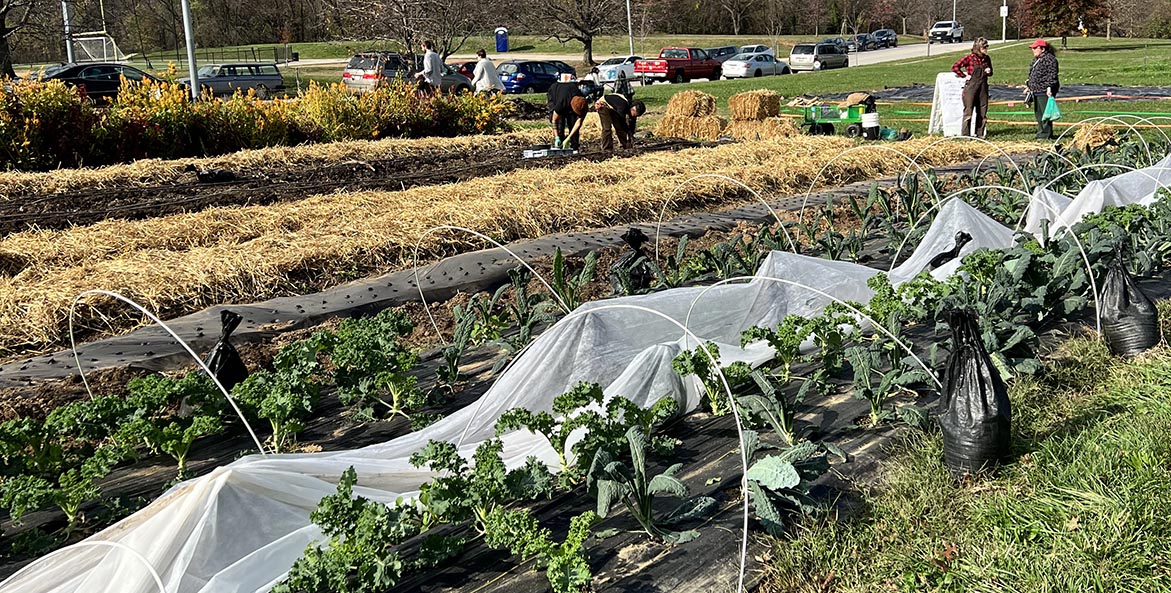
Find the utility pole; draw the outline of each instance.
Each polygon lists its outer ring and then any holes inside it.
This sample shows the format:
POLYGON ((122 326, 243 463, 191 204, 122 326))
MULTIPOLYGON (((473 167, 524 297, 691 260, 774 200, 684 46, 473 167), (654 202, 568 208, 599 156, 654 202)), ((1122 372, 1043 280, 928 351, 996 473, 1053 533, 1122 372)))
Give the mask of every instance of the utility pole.
POLYGON ((196 61, 194 35, 191 17, 190 4, 189 0, 181 0, 181 7, 184 27, 190 84, 190 89, 192 100, 198 100, 200 93, 200 86, 198 76, 198 71, 196 61))
POLYGON ((72 36, 71 13, 69 5, 69 0, 62 0, 62 6, 64 25, 64 38, 66 50, 67 62, 74 63, 74 52, 72 42, 72 36))
POLYGON ((635 21, 630 14, 630 0, 626 0, 626 31, 630 36, 630 55, 635 55, 635 21))
POLYGON ((957 0, 953 0, 953 12, 952 19, 953 23, 956 20, 957 16, 957 0))
POLYGON ((1006 42, 1006 24, 1008 12, 1007 0, 1003 0, 1004 3, 1000 9, 1000 15, 1002 19, 1002 43, 1006 42))

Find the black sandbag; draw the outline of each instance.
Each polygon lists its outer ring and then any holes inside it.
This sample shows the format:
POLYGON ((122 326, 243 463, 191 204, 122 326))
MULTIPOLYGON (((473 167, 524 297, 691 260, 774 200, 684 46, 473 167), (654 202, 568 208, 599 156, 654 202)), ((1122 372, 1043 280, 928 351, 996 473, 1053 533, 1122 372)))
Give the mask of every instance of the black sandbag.
POLYGON ((1011 409, 1006 386, 983 345, 975 314, 967 311, 951 311, 948 321, 952 329, 953 349, 947 360, 943 378, 943 392, 940 404, 939 419, 943 435, 945 463, 954 475, 959 476, 994 470, 997 465, 1009 457, 1011 444, 1011 409))
POLYGON ((1126 268, 1120 246, 1115 249, 1115 259, 1108 271, 1101 291, 1100 304, 1101 326, 1107 344, 1113 355, 1134 356, 1155 346, 1161 339, 1157 307, 1138 286, 1126 268))
POLYGON ((957 232, 954 238, 954 245, 952 249, 939 253, 930 260, 928 269, 933 270, 942 266, 956 258, 964 246, 972 240, 972 236, 963 230, 957 232))
POLYGON ((609 271, 612 290, 615 294, 627 294, 628 287, 632 294, 649 288, 653 280, 653 273, 648 265, 649 259, 643 248, 644 244, 650 241, 649 237, 636 227, 632 227, 621 237, 630 249, 615 261, 609 271))
POLYGON ((207 359, 206 364, 216 378, 226 389, 230 390, 237 384, 245 380, 250 375, 237 350, 229 341, 232 333, 243 319, 240 315, 228 310, 222 310, 221 315, 222 331, 219 339, 211 351, 207 359))

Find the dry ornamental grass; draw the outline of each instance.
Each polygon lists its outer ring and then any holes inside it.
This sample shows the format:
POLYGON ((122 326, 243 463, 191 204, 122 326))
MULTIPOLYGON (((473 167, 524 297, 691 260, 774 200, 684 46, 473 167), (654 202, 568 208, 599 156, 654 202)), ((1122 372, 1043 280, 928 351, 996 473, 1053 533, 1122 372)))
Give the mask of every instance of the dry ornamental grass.
MULTIPOLYGON (((856 143, 841 137, 798 137, 638 156, 595 163, 579 162, 558 170, 528 169, 448 185, 421 187, 395 192, 359 192, 322 195, 277 205, 210 209, 202 212, 137 221, 111 221, 64 231, 19 233, 0 240, 0 254, 25 264, 14 276, 0 277, 0 355, 57 348, 66 338, 66 317, 75 294, 95 288, 117 291, 168 317, 220 303, 246 302, 323 288, 354 277, 409 266, 415 242, 436 225, 459 225, 506 241, 638 221, 654 221, 669 196, 676 195, 667 215, 740 202, 750 198, 735 184, 713 179, 693 181, 674 194, 681 183, 699 172, 726 175, 768 194, 802 193, 828 160, 856 143)), ((831 186, 903 172, 908 162, 894 153, 877 151, 855 151, 839 158, 817 184, 831 186)), ((80 307, 80 325, 101 332, 125 331, 139 321, 115 315, 125 307, 106 304, 98 308, 80 307)), ((956 163, 990 154, 989 146, 960 142, 935 145, 919 161, 926 166, 956 163)), ((480 248, 483 243, 469 236, 446 232, 427 235, 421 246, 427 261, 455 251, 480 248)), ((935 139, 927 137, 889 146, 913 156, 935 139)))

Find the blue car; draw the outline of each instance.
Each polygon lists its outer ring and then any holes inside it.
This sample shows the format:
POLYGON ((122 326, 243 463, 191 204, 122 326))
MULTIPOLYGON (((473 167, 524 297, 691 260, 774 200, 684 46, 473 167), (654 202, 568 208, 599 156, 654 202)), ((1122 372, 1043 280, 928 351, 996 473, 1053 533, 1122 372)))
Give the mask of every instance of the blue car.
POLYGON ((508 94, 530 94, 547 91, 552 84, 558 81, 561 74, 566 73, 575 74, 574 68, 563 62, 529 61, 512 60, 502 63, 496 68, 508 94))

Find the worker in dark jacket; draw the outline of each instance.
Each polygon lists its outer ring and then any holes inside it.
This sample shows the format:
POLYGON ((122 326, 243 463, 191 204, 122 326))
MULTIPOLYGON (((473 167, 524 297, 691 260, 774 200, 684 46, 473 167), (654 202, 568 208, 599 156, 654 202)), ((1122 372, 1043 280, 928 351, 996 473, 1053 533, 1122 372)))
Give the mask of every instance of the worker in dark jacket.
POLYGON ((964 109, 962 128, 962 135, 974 135, 981 138, 986 137, 986 123, 989 100, 989 87, 988 80, 993 73, 992 62, 987 52, 989 44, 985 38, 980 37, 975 40, 971 52, 955 63, 952 69, 956 76, 966 80, 962 94, 964 109), (975 132, 971 129, 975 117, 975 132))
POLYGON ((575 82, 558 82, 553 84, 547 94, 548 101, 547 105, 551 115, 551 121, 556 133, 554 148, 566 147, 577 151, 580 146, 579 134, 581 126, 588 109, 588 102, 575 82))
POLYGON ((1056 97, 1059 90, 1059 66, 1055 55, 1054 48, 1043 39, 1038 39, 1030 45, 1035 59, 1031 62, 1027 84, 1027 96, 1031 99, 1038 128, 1035 139, 1053 139, 1053 123, 1044 119, 1044 114, 1049 97, 1056 97))
POLYGON ((602 150, 608 152, 613 151, 613 138, 611 130, 617 135, 620 144, 623 149, 629 149, 633 147, 633 138, 636 128, 638 117, 645 113, 645 105, 640 101, 631 101, 621 94, 607 94, 595 104, 599 115, 602 134, 602 150))

